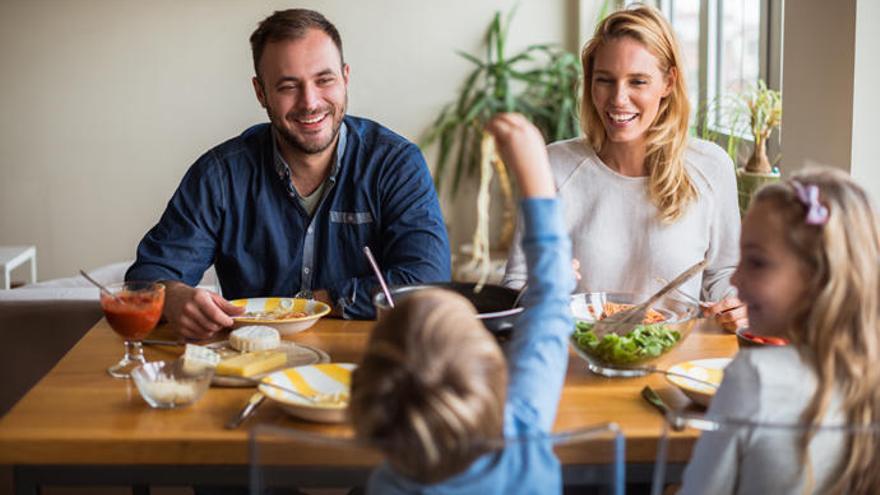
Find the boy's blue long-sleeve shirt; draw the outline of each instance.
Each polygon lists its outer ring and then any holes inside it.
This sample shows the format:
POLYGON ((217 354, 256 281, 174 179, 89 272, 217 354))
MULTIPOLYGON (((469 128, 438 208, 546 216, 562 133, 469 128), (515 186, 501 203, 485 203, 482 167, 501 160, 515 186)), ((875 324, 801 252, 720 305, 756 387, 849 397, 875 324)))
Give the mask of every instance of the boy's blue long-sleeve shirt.
POLYGON ((428 169, 417 146, 375 122, 347 115, 341 128, 334 166, 326 184, 324 195, 312 217, 303 208, 285 177, 278 173, 270 125, 261 124, 206 152, 187 172, 157 225, 146 234, 137 249, 137 260, 127 273, 126 280, 176 280, 195 286, 209 266, 214 263, 224 296, 230 299, 266 296, 291 296, 300 291, 325 289, 346 318, 371 318, 375 315, 371 299, 377 283, 362 250, 366 244, 375 254, 389 285, 449 281, 451 271, 448 239, 439 204, 428 169))
MULTIPOLYGON (((540 436, 550 432, 554 421, 568 363, 568 339, 573 327, 569 304, 574 281, 571 265, 571 245, 562 223, 561 206, 557 199, 526 199, 521 204, 525 229, 522 244, 528 267, 528 289, 523 299, 524 311, 516 323, 507 352, 509 380, 504 426, 505 438, 540 436)), ((397 475, 385 462, 374 472, 368 484, 368 492, 372 494, 396 494, 409 493, 432 494, 537 494, 562 493, 561 468, 549 442, 514 442, 499 452, 480 457, 465 472, 433 485, 422 485, 397 475)))

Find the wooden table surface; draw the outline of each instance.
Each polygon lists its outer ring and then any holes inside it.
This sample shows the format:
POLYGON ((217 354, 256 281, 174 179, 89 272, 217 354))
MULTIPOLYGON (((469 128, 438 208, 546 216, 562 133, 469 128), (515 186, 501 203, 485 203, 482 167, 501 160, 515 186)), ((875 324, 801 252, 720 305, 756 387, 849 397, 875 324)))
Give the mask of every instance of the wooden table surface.
MULTIPOLYGON (((61 361, 0 420, 0 465, 239 465, 248 463, 248 429, 260 422, 340 435, 349 431, 345 425, 317 425, 291 418, 275 405, 268 402, 243 426, 235 430, 224 430, 224 423, 241 408, 254 389, 245 388, 211 388, 195 406, 175 410, 157 410, 149 408, 130 381, 114 379, 106 373, 106 368, 121 357, 122 341, 101 319, 61 361)), ((628 462, 652 462, 662 425, 662 416, 639 396, 642 387, 649 383, 673 406, 685 407, 689 400, 659 375, 629 379, 609 379, 590 374, 582 360, 572 353, 554 430, 562 430, 611 421, 618 423, 626 437, 626 457, 628 462)), ((323 319, 315 327, 288 339, 323 349, 337 362, 358 362, 372 323, 323 319)), ((733 356, 737 348, 735 337, 702 320, 688 338, 659 363, 661 367, 689 359, 733 356)), ((672 461, 686 461, 698 432, 688 431, 676 435, 670 451, 672 461)), ((146 347, 147 360, 172 359, 182 351, 178 348, 146 347)), ((152 337, 167 335, 167 329, 159 328, 152 337)))

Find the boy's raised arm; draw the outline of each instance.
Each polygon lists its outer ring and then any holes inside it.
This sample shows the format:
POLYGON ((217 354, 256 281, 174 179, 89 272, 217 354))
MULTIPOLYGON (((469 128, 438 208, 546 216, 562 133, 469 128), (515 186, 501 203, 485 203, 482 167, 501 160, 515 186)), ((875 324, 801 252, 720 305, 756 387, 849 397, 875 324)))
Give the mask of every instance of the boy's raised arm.
POLYGON ((549 431, 555 418, 568 360, 568 337, 573 328, 569 307, 570 294, 574 287, 574 276, 571 266, 571 245, 564 228, 560 204, 556 199, 555 188, 543 139, 539 131, 521 115, 503 113, 492 120, 486 129, 495 136, 498 153, 517 178, 523 198, 521 203, 523 227, 522 245, 528 268, 528 289, 522 300, 525 310, 518 319, 508 350, 508 363, 510 378, 508 401, 520 421, 549 431))

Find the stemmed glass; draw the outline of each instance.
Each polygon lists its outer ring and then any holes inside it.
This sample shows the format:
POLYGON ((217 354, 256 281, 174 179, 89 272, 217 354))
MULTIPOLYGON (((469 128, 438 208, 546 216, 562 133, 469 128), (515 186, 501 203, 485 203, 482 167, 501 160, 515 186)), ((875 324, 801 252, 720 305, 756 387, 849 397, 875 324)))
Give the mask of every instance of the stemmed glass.
POLYGON ((154 329, 162 313, 165 296, 164 284, 152 282, 128 281, 107 286, 108 292, 101 291, 100 301, 105 316, 112 329, 125 339, 125 353, 122 359, 107 370, 110 375, 116 378, 128 379, 132 371, 146 362, 143 353, 141 341, 154 329))

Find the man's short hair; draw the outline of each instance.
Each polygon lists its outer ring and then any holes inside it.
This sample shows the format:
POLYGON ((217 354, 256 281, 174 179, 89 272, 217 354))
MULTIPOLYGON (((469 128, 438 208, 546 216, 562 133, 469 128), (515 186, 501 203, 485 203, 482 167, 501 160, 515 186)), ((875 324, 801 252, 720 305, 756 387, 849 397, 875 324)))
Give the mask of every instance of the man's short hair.
POLYGON ((344 64, 343 50, 341 38, 337 29, 328 19, 318 12, 307 9, 290 9, 277 11, 262 21, 250 37, 255 72, 259 78, 259 64, 262 54, 267 43, 301 39, 309 29, 318 29, 325 33, 335 43, 340 55, 340 63, 344 64))

